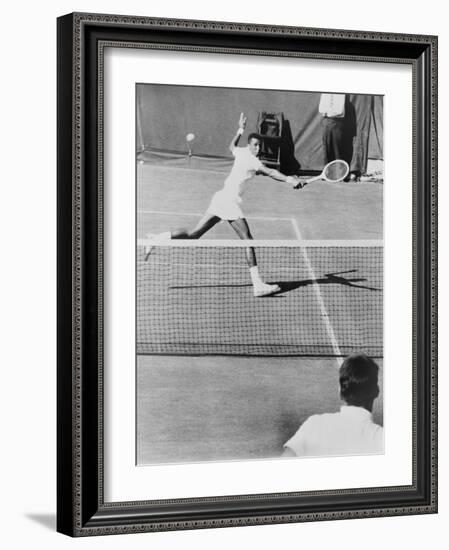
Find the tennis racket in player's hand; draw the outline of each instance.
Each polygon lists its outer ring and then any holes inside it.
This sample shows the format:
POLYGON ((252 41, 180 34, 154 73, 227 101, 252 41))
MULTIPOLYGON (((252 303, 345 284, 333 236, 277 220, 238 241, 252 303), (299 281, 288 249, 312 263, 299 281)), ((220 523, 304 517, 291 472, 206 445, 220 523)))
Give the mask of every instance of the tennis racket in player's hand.
POLYGON ((240 112, 239 123, 239 128, 243 130, 244 130, 246 126, 247 118, 244 114, 243 111, 241 114, 240 112))
POLYGON ((303 187, 308 184, 318 180, 322 179, 326 181, 335 183, 344 180, 347 176, 349 172, 349 167, 348 163, 343 160, 338 159, 333 161, 332 161, 325 166, 321 174, 317 176, 304 181, 296 188, 303 187))

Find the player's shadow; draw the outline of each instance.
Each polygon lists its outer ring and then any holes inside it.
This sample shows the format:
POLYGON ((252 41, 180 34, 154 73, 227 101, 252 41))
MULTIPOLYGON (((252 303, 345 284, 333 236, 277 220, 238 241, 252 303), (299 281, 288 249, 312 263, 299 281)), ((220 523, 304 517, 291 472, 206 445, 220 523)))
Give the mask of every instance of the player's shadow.
POLYGON ((272 296, 275 297, 302 287, 305 287, 318 284, 319 285, 334 284, 352 287, 353 288, 367 290, 375 292, 381 291, 381 289, 359 284, 364 282, 368 279, 362 277, 354 278, 350 278, 342 276, 348 274, 357 272, 357 269, 340 272, 324 274, 322 277, 314 279, 290 281, 278 281, 277 283, 281 290, 272 296))
MULTIPOLYGON (((348 278, 341 275, 358 272, 356 268, 348 271, 324 274, 321 278, 291 281, 268 281, 272 284, 278 284, 280 288, 279 291, 268 296, 268 298, 283 297, 281 295, 299 288, 314 285, 335 284, 347 286, 358 289, 361 289, 378 292, 382 289, 354 283, 361 283, 366 281, 366 278, 348 278)), ((175 285, 168 287, 171 290, 184 290, 189 289, 193 290, 210 289, 214 288, 218 289, 223 288, 239 288, 252 287, 252 283, 238 283, 234 284, 208 284, 200 285, 196 284, 188 285, 175 285)))

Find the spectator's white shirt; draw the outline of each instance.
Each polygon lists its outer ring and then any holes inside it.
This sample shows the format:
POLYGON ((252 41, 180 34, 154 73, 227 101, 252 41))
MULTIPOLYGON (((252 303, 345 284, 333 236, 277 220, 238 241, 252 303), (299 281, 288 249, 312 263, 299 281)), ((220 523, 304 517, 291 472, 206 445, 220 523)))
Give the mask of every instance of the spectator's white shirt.
POLYGON ((340 412, 336 413, 314 415, 307 419, 293 437, 283 445, 294 451, 297 456, 335 456, 369 454, 379 454, 383 453, 384 440, 382 427, 374 423, 370 412, 363 407, 347 406, 342 406, 340 412))
POLYGON ((319 106, 319 111, 321 115, 331 118, 341 118, 345 116, 345 94, 321 94, 319 106))

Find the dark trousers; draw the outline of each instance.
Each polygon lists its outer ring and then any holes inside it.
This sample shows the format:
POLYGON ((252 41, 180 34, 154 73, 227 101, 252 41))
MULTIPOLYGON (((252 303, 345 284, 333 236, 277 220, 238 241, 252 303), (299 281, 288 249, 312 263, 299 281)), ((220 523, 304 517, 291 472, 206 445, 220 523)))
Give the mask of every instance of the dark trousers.
POLYGON ((329 118, 325 117, 322 121, 322 126, 323 130, 322 134, 324 154, 324 165, 334 160, 339 159, 345 160, 346 153, 344 139, 344 118, 329 118))

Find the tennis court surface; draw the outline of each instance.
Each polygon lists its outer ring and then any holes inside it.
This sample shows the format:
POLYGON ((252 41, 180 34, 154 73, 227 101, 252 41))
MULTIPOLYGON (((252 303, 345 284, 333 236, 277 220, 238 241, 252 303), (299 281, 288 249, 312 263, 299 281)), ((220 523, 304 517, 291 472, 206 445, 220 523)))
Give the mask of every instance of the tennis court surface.
MULTIPOLYGON (((274 247, 255 243, 260 273, 266 282, 279 284, 281 291, 270 297, 254 298, 243 245, 226 222, 219 223, 203 239, 234 241, 222 243, 172 241, 169 246, 154 246, 147 257, 143 245, 147 235, 194 225, 205 211, 214 192, 221 188, 229 167, 225 161, 188 165, 181 157, 178 164, 137 164, 137 247, 136 252, 137 464, 254 459, 278 457, 283 444, 309 415, 339 410, 338 367, 345 355, 358 350, 374 357, 382 369, 383 341, 383 301, 382 184, 330 183, 318 182, 297 191, 263 176, 255 176, 244 197, 244 209, 255 240, 273 240, 274 247)), ((374 421, 383 424, 383 394, 375 402, 374 421)))
MULTIPOLYGON (((249 222, 254 239, 317 239, 362 240, 383 238, 383 185, 379 183, 337 183, 315 182, 299 190, 294 190, 288 185, 265 176, 257 176, 249 182, 244 195, 243 210, 249 222)), ((189 169, 186 159, 180 159, 180 165, 155 165, 147 163, 137 165, 137 193, 138 205, 137 238, 145 238, 148 233, 153 234, 195 225, 205 212, 214 193, 222 188, 231 164, 224 161, 202 161, 189 169)), ((237 238, 227 222, 221 222, 206 235, 208 239, 232 239, 237 238)))
POLYGON ((249 355, 344 356, 354 352, 363 352, 373 357, 382 357, 383 251, 381 246, 345 246, 255 247, 264 280, 280 285, 280 292, 270 297, 254 298, 243 248, 235 246, 156 246, 146 259, 143 247, 138 248, 137 275, 137 354, 232 355, 249 355))
MULTIPOLYGON (((137 458, 140 465, 189 462, 263 459, 280 457, 284 444, 310 415, 339 410, 338 379, 335 360, 329 358, 253 357, 219 357, 137 356, 137 385, 139 389, 137 407, 137 458)), ((374 403, 373 418, 376 423, 383 424, 383 393, 374 403)), ((380 367, 379 385, 382 389, 382 361, 377 361, 380 367)))

